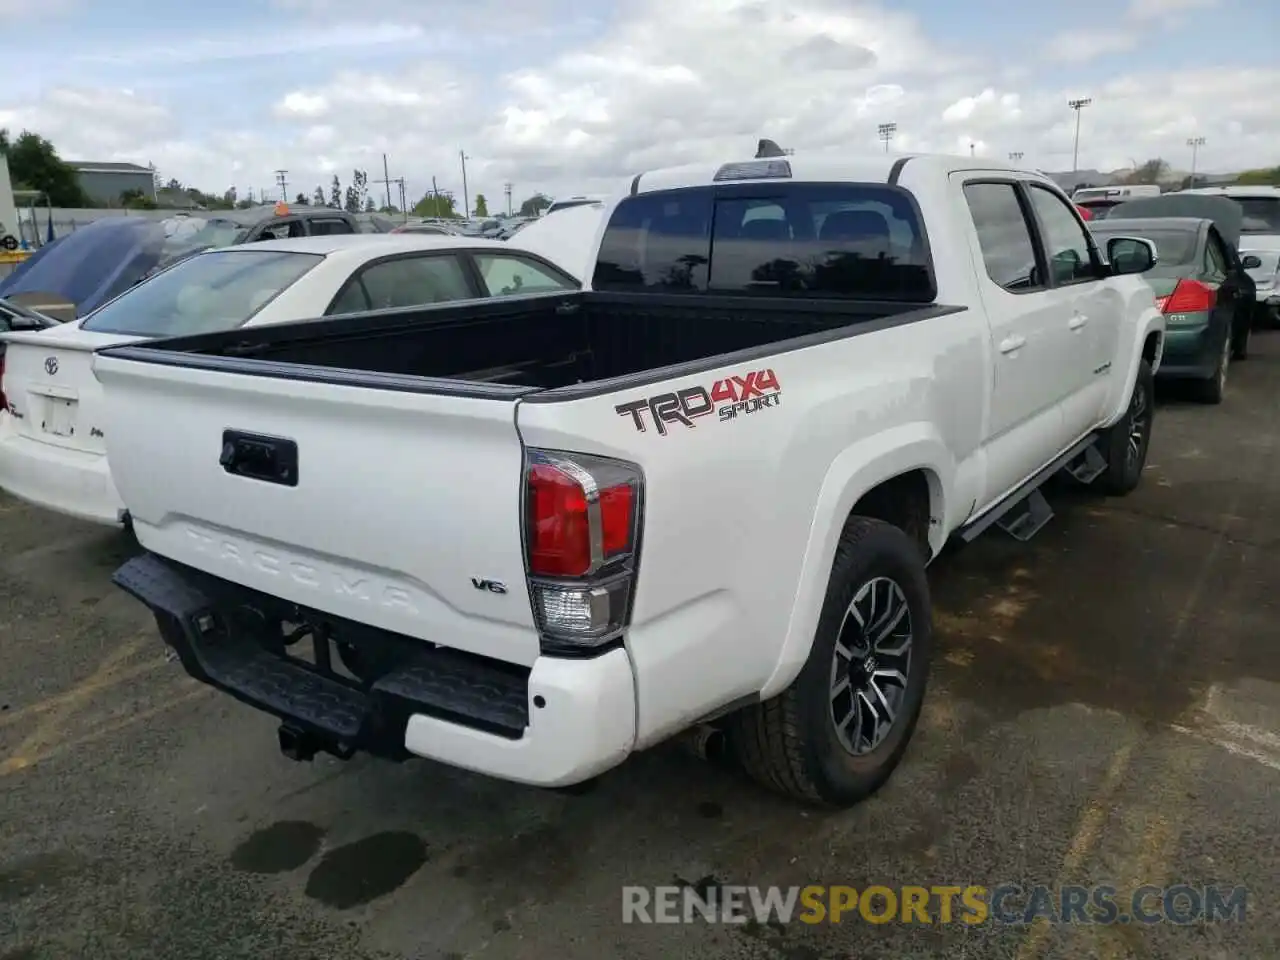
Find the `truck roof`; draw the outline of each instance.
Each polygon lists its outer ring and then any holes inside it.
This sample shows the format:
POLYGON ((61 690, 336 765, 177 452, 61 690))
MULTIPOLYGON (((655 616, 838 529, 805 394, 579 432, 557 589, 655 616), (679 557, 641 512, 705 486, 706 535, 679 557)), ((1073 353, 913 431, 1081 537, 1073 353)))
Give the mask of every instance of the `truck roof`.
POLYGON ((939 175, 968 170, 990 170, 1031 173, 1049 182, 1049 177, 1027 168, 992 158, 926 153, 882 154, 872 151, 862 154, 851 154, 847 149, 790 154, 782 157, 741 157, 714 163, 698 163, 652 170, 637 175, 632 182, 631 192, 639 193, 716 183, 716 173, 728 165, 784 163, 790 168, 791 177, 763 177, 746 181, 787 180, 798 182, 887 182, 895 166, 908 160, 915 164, 926 164, 939 175))

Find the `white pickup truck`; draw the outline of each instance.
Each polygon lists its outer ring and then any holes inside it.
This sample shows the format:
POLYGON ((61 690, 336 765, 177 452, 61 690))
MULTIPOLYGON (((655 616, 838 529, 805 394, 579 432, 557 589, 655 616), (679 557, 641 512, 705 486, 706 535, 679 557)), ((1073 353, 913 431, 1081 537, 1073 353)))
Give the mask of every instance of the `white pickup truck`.
POLYGON ((1025 539, 1052 515, 1037 487, 1059 469, 1117 495, 1138 485, 1148 449, 1164 322, 1140 273, 1156 259, 1149 241, 1116 237, 1100 252, 1065 194, 1044 176, 968 157, 764 158, 643 173, 614 201, 601 224, 590 290, 202 335, 100 349, 93 367, 104 391, 108 461, 144 553, 117 570, 115 582, 154 610, 161 632, 191 675, 281 719, 280 746, 293 759, 365 751, 395 759, 418 755, 509 780, 555 788, 579 784, 681 731, 720 729, 724 743, 762 783, 807 802, 848 805, 878 789, 902 757, 920 710, 933 641, 926 565, 952 536, 970 539, 992 523, 1025 539))

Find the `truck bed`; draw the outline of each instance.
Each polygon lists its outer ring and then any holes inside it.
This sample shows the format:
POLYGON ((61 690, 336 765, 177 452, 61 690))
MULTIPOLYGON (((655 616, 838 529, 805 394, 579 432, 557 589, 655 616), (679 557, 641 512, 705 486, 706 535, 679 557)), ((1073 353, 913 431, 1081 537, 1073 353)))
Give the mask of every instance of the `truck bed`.
POLYGON ((381 311, 356 317, 267 326, 112 348, 110 354, 153 362, 297 379, 354 383, 478 395, 516 396, 535 391, 570 391, 658 373, 668 377, 716 356, 733 355, 740 359, 790 349, 956 309, 915 303, 814 301, 749 297, 631 295, 585 291, 404 310, 381 311))

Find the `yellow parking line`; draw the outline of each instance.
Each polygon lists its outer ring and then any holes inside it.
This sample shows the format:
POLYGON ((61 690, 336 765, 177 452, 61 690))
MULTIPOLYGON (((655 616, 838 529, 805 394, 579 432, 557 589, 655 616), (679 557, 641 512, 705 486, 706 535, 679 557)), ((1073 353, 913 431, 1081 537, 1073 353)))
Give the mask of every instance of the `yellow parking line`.
MULTIPOLYGON (((1058 885, 1070 882, 1098 841, 1110 801, 1126 771, 1139 737, 1136 729, 1129 729, 1114 755, 1103 782, 1085 810, 1059 872, 1058 885)), ((1140 876, 1137 885, 1150 881, 1141 877, 1140 871, 1148 871, 1147 877, 1165 871, 1179 832, 1173 828, 1181 822, 1167 810, 1158 810, 1152 815, 1157 827, 1146 832, 1141 840, 1134 875, 1140 876)), ((1228 537, 1224 524, 1212 541, 1200 564, 1190 590, 1174 621, 1168 637, 1171 647, 1184 636, 1228 537)), ((1019 948, 1017 960, 1032 960, 1042 954, 1050 926, 1043 918, 1036 918, 1019 948)), ((1184 777, 1193 775, 1194 769, 1187 763, 1179 762, 1164 778, 1166 788, 1156 797, 1173 797, 1172 787, 1184 777)), ((1244 484, 1238 484, 1236 493, 1222 515, 1224 519, 1235 517, 1243 496, 1244 484)))
POLYGON ((18 710, 0 714, 0 729, 19 723, 33 716, 43 714, 70 702, 79 702, 88 694, 96 693, 163 667, 169 661, 162 656, 118 670, 95 680, 91 678, 71 690, 56 694, 18 710))
POLYGON ((82 703, 98 691, 111 685, 121 664, 141 648, 147 639, 139 637, 122 645, 105 658, 91 675, 61 697, 58 703, 45 712, 34 730, 7 759, 0 763, 0 776, 30 765, 33 756, 44 750, 57 741, 66 722, 82 703))
POLYGON ((103 724, 83 735, 67 739, 50 746, 41 753, 28 756, 21 766, 6 769, 4 765, 0 765, 0 777, 32 766, 72 749, 82 746, 150 719, 160 714, 212 692, 213 688, 201 684, 178 695, 149 708, 111 722, 103 724))

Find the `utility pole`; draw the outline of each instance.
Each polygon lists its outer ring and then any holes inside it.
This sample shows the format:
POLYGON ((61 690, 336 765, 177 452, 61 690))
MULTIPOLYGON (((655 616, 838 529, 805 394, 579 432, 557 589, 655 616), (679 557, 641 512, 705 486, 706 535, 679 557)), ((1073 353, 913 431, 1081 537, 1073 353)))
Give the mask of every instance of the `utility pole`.
POLYGON ((391 205, 391 200, 390 185, 398 181, 389 177, 386 154, 383 154, 384 170, 384 178, 379 181, 373 181, 376 183, 381 183, 385 185, 386 205, 389 209, 391 205))
POLYGON ((439 192, 436 183, 436 179, 433 175, 432 180, 432 189, 434 214, 437 219, 440 217, 439 196, 439 192))
POLYGON ((1080 128, 1080 122, 1081 112, 1084 107, 1091 105, 1091 97, 1068 100, 1068 106, 1076 112, 1074 145, 1073 150, 1073 166, 1072 170, 1073 174, 1078 172, 1078 152, 1080 128))
POLYGON ((466 161, 470 158, 465 154, 464 150, 459 150, 464 191, 464 209, 463 214, 464 218, 469 218, 471 215, 470 211, 469 194, 467 182, 466 161))
POLYGON ((404 177, 399 177, 393 182, 398 183, 400 203, 400 208, 402 215, 402 222, 407 222, 408 217, 408 213, 406 205, 406 190, 404 177))
POLYGON ((897 124, 893 122, 888 123, 882 123, 878 125, 878 136, 884 143, 885 153, 889 153, 889 146, 890 142, 896 134, 897 124))
POLYGON ((510 182, 505 182, 504 187, 506 202, 506 211, 509 218, 512 214, 512 200, 513 184, 510 182))
POLYGON ((971 141, 969 145, 970 153, 971 157, 975 156, 975 143, 971 141))
POLYGON ((281 200, 286 203, 288 202, 287 189, 287 170, 283 169, 279 169, 275 171, 276 177, 281 193, 281 200))
POLYGON ((1190 188, 1194 189, 1198 155, 1198 149, 1206 143, 1206 139, 1204 135, 1187 139, 1186 144, 1192 148, 1192 158, 1190 176, 1190 188))
POLYGON ((1008 154, 1009 160, 1014 163, 1017 163, 1021 161, 1024 155, 1023 151, 1013 151, 1008 154))

